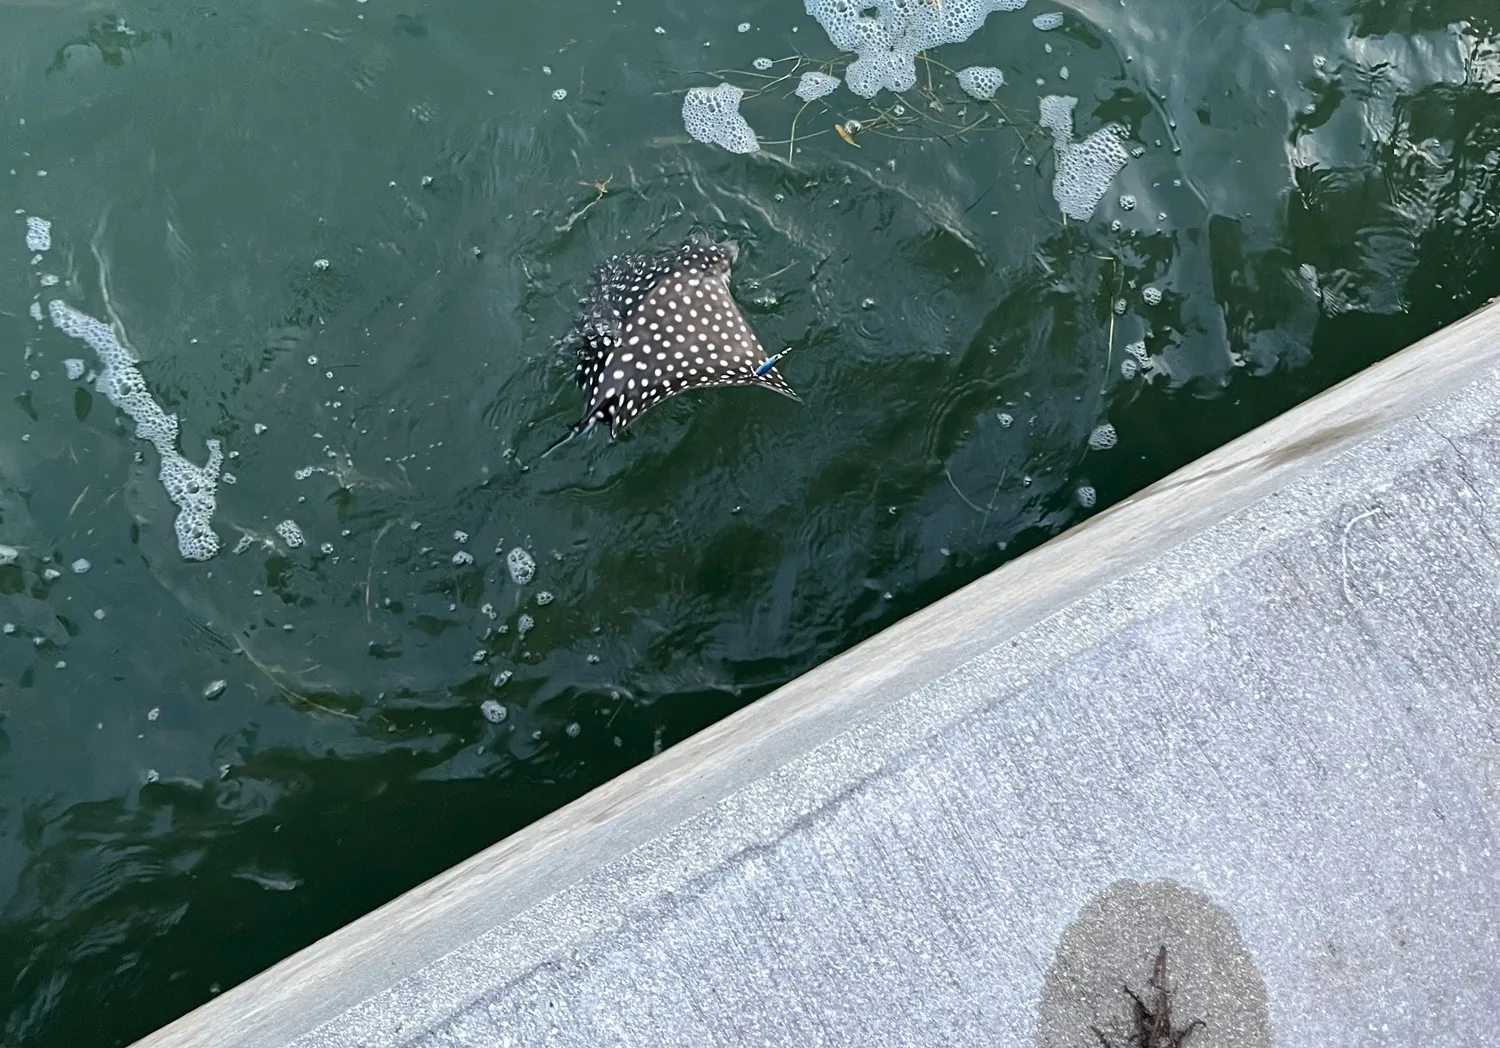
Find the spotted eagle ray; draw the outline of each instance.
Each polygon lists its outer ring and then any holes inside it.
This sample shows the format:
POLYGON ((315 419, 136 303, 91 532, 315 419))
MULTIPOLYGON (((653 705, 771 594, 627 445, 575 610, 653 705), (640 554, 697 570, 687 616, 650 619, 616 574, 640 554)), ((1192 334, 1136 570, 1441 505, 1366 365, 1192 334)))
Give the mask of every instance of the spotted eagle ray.
POLYGON ((581 316, 565 342, 577 352, 576 380, 588 395, 584 417, 550 451, 598 423, 606 422, 615 438, 648 409, 668 397, 688 390, 724 386, 763 386, 795 400, 799 399, 774 366, 784 353, 769 357, 729 292, 729 272, 738 254, 734 244, 718 245, 695 239, 657 256, 617 255, 602 262, 593 272, 581 316))

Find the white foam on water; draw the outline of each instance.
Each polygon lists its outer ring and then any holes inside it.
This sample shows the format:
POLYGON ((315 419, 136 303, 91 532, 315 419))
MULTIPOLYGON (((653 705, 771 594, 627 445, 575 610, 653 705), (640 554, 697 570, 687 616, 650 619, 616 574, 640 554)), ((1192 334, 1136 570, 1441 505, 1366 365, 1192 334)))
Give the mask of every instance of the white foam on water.
POLYGON ((1092 508, 1096 505, 1097 499, 1097 493, 1095 488, 1091 486, 1085 485, 1076 489, 1075 496, 1080 506, 1087 508, 1092 508))
POLYGON ((796 96, 805 101, 812 101, 823 97, 833 92, 841 83, 840 78, 818 71, 810 71, 802 74, 795 92, 796 96))
POLYGON ((26 219, 27 230, 25 242, 28 251, 35 253, 48 251, 51 247, 51 222, 45 219, 29 215, 26 219))
POLYGON ((509 552, 506 559, 508 572, 513 582, 519 585, 526 585, 534 578, 536 567, 534 558, 523 548, 516 547, 509 552))
POLYGON ((760 147, 755 133, 738 109, 744 90, 730 83, 722 83, 713 88, 696 87, 689 89, 683 101, 682 114, 685 129, 695 139, 704 143, 718 145, 731 153, 746 154, 758 152, 760 147))
POLYGON ((179 509, 175 524, 179 550, 184 559, 197 561, 211 559, 219 550, 219 541, 210 524, 216 505, 216 490, 224 456, 219 440, 207 439, 208 458, 201 468, 189 461, 176 450, 179 425, 175 414, 168 414, 153 400, 131 352, 123 346, 110 326, 55 299, 48 306, 53 325, 65 334, 89 345, 100 361, 101 369, 95 383, 97 389, 136 423, 136 437, 151 443, 160 457, 159 477, 170 499, 179 509))
POLYGON ((956 75, 960 87, 969 95, 980 100, 990 100, 1004 83, 1003 72, 996 67, 971 66, 959 71, 956 75))
POLYGON ((1052 195, 1065 215, 1080 221, 1088 220, 1118 174, 1128 162, 1129 154, 1122 143, 1123 129, 1112 124, 1099 129, 1080 141, 1073 141, 1073 114, 1078 100, 1071 96, 1047 95, 1040 100, 1040 123, 1052 132, 1056 161, 1052 195))
POLYGON ((1160 288, 1153 286, 1148 286, 1143 289, 1142 294, 1143 301, 1147 304, 1152 306, 1160 304, 1163 294, 1160 288))
POLYGON ((902 93, 916 84, 915 60, 921 52, 945 44, 962 42, 974 34, 992 12, 1020 10, 1027 0, 942 0, 941 4, 920 0, 804 0, 806 12, 819 22, 836 48, 858 55, 845 72, 846 83, 855 94, 869 99, 883 89, 902 93), (862 13, 871 7, 877 11, 873 18, 862 13))
POLYGON ((82 377, 85 371, 85 364, 83 360, 78 358, 67 358, 63 362, 68 380, 76 380, 82 377))
POLYGON ((496 700, 490 699, 484 701, 480 708, 482 714, 488 722, 499 724, 507 718, 507 711, 505 706, 496 700))
POLYGON ((1108 422, 1097 427, 1088 436, 1088 446, 1094 450, 1106 450, 1115 446, 1118 441, 1118 436, 1114 426, 1108 422))
POLYGON ((29 312, 33 319, 39 322, 44 319, 44 314, 41 305, 39 301, 33 301, 30 305, 29 312))
POLYGON ((1032 21, 1035 28, 1044 31, 1054 30, 1062 26, 1064 20, 1062 14, 1058 12, 1050 12, 1036 15, 1032 21))
POLYGON ((286 519, 276 525, 274 530, 289 548, 298 548, 305 544, 304 534, 297 523, 290 519, 286 519))

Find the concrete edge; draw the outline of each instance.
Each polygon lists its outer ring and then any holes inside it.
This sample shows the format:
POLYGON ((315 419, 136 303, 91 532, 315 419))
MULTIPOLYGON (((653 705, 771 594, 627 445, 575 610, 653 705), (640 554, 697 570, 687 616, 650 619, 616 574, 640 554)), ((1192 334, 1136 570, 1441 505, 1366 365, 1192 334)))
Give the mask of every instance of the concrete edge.
MULTIPOLYGON (((965 714, 965 709, 923 701, 931 680, 963 674, 971 660, 1050 619, 1085 596, 1170 555, 1207 529, 1307 478, 1319 465, 1397 427, 1472 385, 1495 386, 1500 359, 1500 308, 1492 304, 1316 397, 824 664, 766 697, 365 916, 137 1043, 142 1048, 168 1048, 205 1043, 236 1045, 398 1043, 465 1005, 441 971, 473 970, 475 986, 501 983, 581 937, 617 908, 669 890, 765 834, 765 824, 739 831, 740 815, 773 806, 787 823, 879 766, 885 756, 965 714), (588 882, 608 865, 612 898, 602 900, 588 882), (679 831, 690 819, 698 828, 695 853, 685 852, 679 831)), ((1161 600, 1172 594, 1170 570, 1157 581, 1161 600)), ((1024 676, 1028 660, 1020 659, 1004 671, 1024 676)), ((1396 442, 1424 439, 1419 426, 1396 442)), ((1428 424, 1426 441, 1447 439, 1428 424)))

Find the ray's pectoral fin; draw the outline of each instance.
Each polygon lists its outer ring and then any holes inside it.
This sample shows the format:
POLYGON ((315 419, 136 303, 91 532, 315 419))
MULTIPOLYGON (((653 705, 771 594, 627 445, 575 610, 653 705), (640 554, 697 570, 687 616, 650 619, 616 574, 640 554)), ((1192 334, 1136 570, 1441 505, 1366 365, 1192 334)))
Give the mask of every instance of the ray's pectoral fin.
POLYGON ((786 381, 773 364, 785 353, 771 358, 756 371, 754 384, 770 389, 799 403, 803 403, 801 398, 786 381))

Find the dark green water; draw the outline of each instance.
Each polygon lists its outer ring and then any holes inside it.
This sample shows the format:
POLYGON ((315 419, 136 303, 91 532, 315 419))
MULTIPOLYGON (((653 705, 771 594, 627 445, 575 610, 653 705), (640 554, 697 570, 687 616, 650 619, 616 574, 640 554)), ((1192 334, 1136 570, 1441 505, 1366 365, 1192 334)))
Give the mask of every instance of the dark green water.
MULTIPOLYGON (((798 0, 439 2, 100 3, 0 0, 0 541, 19 555, 1 570, 0 762, 0 1046, 122 1045, 1167 472, 1471 309, 1500 288, 1500 4, 1398 1, 1077 3, 1058 32, 1033 29, 1041 1, 932 56, 949 66, 1000 65, 1004 114, 963 98, 940 70, 905 98, 907 123, 840 140, 833 123, 876 114, 845 91, 801 113, 795 155, 731 156, 682 134, 680 93, 727 69, 745 87, 756 56, 838 58, 798 0), (735 291, 768 347, 796 347, 783 369, 805 406, 758 391, 716 391, 673 399, 611 445, 598 434, 536 461, 583 406, 552 340, 566 328, 590 267, 609 252, 671 245, 696 227, 741 243, 735 291), (38 295, 122 324, 154 398, 181 417, 181 452, 200 465, 210 436, 230 454, 213 522, 224 549, 206 564, 180 558, 154 452, 101 394, 63 369, 89 349, 27 314, 38 295), (1041 93, 1076 94, 1079 135, 1118 120, 1139 149, 1089 223, 1064 222, 1051 197, 1052 145, 1035 124, 1041 93), (24 216, 51 219, 53 248, 33 265, 24 216), (512 584, 504 553, 520 545, 538 561, 535 581, 512 584), (1152 375, 1123 376, 1124 345, 1145 339, 1152 375), (286 517, 308 536, 299 550, 269 538, 286 517), (1089 433, 1108 422, 1119 445, 1091 452, 1089 433)), ((798 107, 784 82, 742 105, 763 140, 785 140, 798 107)))

